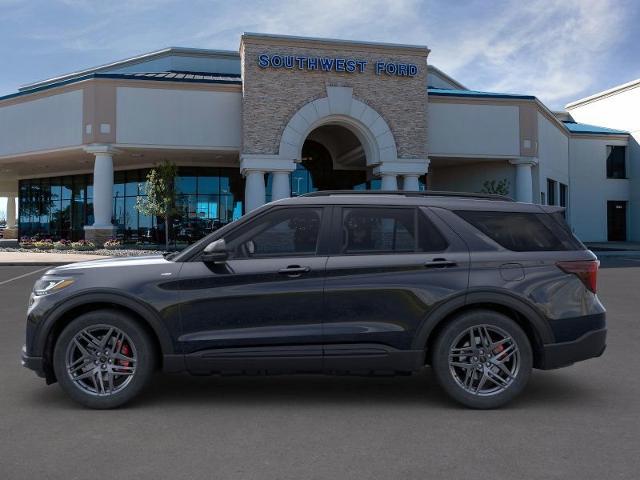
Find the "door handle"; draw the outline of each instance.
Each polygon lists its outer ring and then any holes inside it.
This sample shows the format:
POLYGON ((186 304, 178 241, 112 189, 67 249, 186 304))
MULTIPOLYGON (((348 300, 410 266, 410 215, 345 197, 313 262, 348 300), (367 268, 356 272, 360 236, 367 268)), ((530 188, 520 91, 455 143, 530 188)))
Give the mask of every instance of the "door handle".
POLYGON ((310 271, 312 269, 308 266, 299 266, 295 265, 293 266, 289 266, 285 268, 279 270, 278 273, 285 275, 294 276, 298 276, 304 273, 306 273, 310 271))
POLYGON ((458 264, 457 263, 453 261, 449 261, 443 258, 436 258, 431 261, 427 262, 424 264, 425 268, 443 268, 454 267, 458 264))

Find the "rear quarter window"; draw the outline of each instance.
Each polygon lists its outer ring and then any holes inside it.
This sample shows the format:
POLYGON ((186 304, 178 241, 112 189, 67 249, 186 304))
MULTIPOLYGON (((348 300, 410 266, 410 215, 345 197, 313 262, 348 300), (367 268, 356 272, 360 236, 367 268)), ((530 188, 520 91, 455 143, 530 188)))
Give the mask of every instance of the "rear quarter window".
POLYGON ((567 228, 550 215, 544 213, 485 211, 454 211, 461 217, 488 237, 508 250, 523 252, 528 251, 556 251, 581 250, 585 248, 571 233, 567 228))

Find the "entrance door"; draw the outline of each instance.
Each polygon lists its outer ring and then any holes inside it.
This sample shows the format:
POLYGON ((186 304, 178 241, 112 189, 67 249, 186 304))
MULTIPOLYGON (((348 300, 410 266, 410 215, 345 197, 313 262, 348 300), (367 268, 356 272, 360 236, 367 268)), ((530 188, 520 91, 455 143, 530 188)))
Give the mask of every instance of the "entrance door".
POLYGON ((185 263, 181 271, 181 301, 180 310, 183 332, 179 340, 189 369, 196 373, 243 371, 316 371, 320 369, 322 355, 323 287, 327 255, 322 253, 321 231, 328 216, 323 207, 278 207, 269 211, 225 236, 229 257, 225 262, 207 263, 197 260, 185 263))
POLYGON ((607 201, 608 241, 627 241, 627 236, 626 230, 627 228, 627 202, 623 201, 607 201))

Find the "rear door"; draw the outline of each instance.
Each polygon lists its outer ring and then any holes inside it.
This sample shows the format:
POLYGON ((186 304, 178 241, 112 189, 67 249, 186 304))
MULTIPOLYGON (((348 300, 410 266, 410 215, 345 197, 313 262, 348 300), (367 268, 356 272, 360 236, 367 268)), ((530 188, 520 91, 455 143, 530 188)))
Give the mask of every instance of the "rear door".
POLYGON ((408 350, 416 332, 434 306, 455 295, 464 295, 468 282, 469 253, 465 245, 445 223, 427 209, 410 206, 354 206, 335 207, 333 222, 334 240, 326 271, 325 293, 326 319, 323 325, 325 370, 341 369, 347 356, 366 357, 370 355, 392 355, 399 350, 408 350))

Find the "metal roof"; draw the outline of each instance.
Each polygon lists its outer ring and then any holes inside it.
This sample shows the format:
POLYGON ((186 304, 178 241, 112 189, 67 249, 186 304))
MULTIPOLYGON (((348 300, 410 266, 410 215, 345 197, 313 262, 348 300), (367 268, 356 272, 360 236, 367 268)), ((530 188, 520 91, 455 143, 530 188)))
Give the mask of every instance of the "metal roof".
POLYGON ((34 88, 3 96, 0 97, 0 101, 13 98, 25 96, 34 93, 95 78, 101 78, 158 81, 175 82, 241 85, 242 81, 240 75, 229 74, 184 72, 169 71, 171 72, 127 73, 95 73, 47 84, 34 88))
POLYGON ((631 81, 611 88, 591 95, 574 101, 567 104, 565 106, 566 109, 570 110, 582 104, 597 100, 626 90, 640 86, 640 78, 631 81))
POLYGON ((515 94, 507 93, 489 92, 470 90, 444 89, 438 88, 427 88, 429 95, 444 96, 470 97, 489 98, 503 98, 524 99, 533 100, 537 97, 531 95, 515 94))
POLYGON ((98 73, 95 77, 111 77, 116 76, 117 78, 138 79, 160 80, 173 81, 192 81, 197 82, 199 81, 221 83, 236 83, 241 84, 241 78, 240 74, 217 73, 182 71, 171 70, 166 72, 139 72, 112 74, 104 74, 98 73))
POLYGON ((228 58, 239 58, 239 53, 235 51, 218 50, 178 47, 169 47, 163 49, 112 62, 95 67, 88 68, 47 79, 20 86, 19 91, 30 90, 52 84, 57 84, 62 81, 66 81, 73 78, 82 77, 90 74, 97 73, 142 63, 150 60, 173 55, 202 56, 228 58))
POLYGON ((603 127, 580 123, 568 121, 563 121, 564 125, 568 128, 571 133, 586 134, 623 135, 629 134, 629 132, 623 130, 619 130, 603 127))

